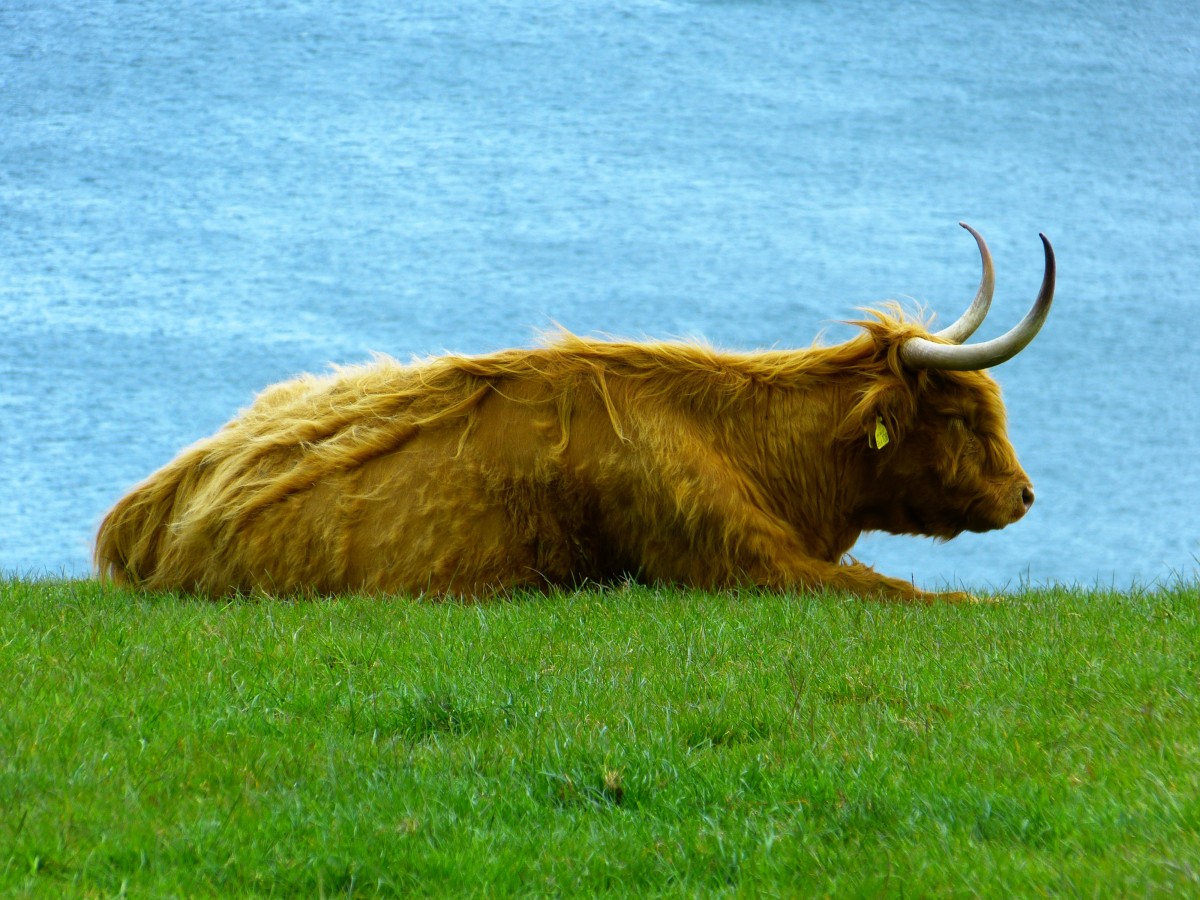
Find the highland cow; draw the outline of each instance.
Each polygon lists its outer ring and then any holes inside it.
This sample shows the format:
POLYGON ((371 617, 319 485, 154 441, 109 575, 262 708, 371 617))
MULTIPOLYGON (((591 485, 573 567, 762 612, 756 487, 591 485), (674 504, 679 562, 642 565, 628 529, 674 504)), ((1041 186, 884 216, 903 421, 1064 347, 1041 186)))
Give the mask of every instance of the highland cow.
POLYGON ((933 335, 893 305, 869 313, 858 336, 836 347, 732 353, 692 344, 599 341, 561 333, 545 346, 474 357, 446 356, 404 366, 387 358, 320 377, 306 376, 269 388, 218 433, 190 447, 119 501, 101 524, 94 558, 102 576, 122 584, 211 595, 355 592, 480 596, 522 588, 570 587, 629 578, 716 590, 742 585, 906 600, 965 599, 961 594, 932 595, 845 558, 861 532, 870 530, 951 538, 962 532, 1002 528, 1022 518, 1034 500, 1032 487, 1009 442, 999 387, 983 370, 1010 359, 1034 338, 1052 305, 1055 271, 1052 248, 1044 236, 1045 272, 1039 297, 1023 322, 988 343, 964 344, 987 314, 995 279, 984 239, 964 224, 976 239, 984 265, 976 300, 958 321, 933 335))

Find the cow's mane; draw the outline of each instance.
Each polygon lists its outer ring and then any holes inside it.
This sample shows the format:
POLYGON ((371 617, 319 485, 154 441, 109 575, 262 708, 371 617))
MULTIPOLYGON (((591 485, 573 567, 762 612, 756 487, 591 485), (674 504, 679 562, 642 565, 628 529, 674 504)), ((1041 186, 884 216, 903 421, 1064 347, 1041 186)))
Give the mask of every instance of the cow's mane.
POLYGON ((561 329, 546 334, 538 348, 511 350, 475 357, 451 356, 434 357, 414 364, 411 369, 425 373, 425 383, 431 387, 445 378, 453 384, 455 374, 475 387, 480 379, 544 377, 557 383, 579 374, 588 376, 598 372, 643 380, 666 396, 681 397, 738 396, 763 386, 794 386, 809 380, 852 374, 912 378, 913 373, 900 363, 899 346, 911 336, 930 337, 925 324, 893 303, 883 308, 863 310, 869 317, 847 323, 861 328, 864 332, 843 343, 827 347, 818 343, 807 348, 742 351, 722 350, 702 341, 639 341, 582 337, 561 329))
MULTIPOLYGON (((329 472, 356 466, 401 447, 422 429, 460 418, 466 435, 474 412, 497 383, 506 379, 544 379, 564 390, 590 379, 614 412, 607 382, 615 377, 645 379, 644 386, 661 396, 728 402, 765 386, 784 387, 836 376, 859 375, 861 416, 865 419, 881 393, 911 395, 913 374, 904 370, 899 360, 899 344, 910 335, 928 336, 924 325, 889 306, 856 323, 864 332, 842 344, 804 349, 745 352, 722 351, 698 342, 635 342, 584 338, 560 330, 539 348, 497 351, 483 356, 441 356, 406 364, 382 355, 363 365, 338 367, 323 376, 305 375, 266 389, 226 427, 176 459, 175 464, 188 467, 198 462, 209 474, 192 498, 186 518, 238 519, 309 486, 329 472)), ((902 428, 903 409, 888 419, 892 429, 902 428)))

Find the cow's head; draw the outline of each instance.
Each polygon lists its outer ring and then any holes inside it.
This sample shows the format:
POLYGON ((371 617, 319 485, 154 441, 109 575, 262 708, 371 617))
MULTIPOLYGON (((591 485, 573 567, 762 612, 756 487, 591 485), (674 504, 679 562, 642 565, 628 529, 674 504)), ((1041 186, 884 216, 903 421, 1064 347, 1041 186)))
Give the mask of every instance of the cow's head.
POLYGON ((1034 501, 1033 487, 1007 437, 1006 419, 998 385, 984 370, 1014 357, 1034 338, 1048 314, 1054 293, 1055 263, 1052 247, 1043 234, 1045 272, 1039 296, 1022 322, 1006 334, 991 341, 969 345, 962 343, 976 330, 989 309, 994 281, 992 262, 982 236, 964 224, 977 241, 983 260, 983 278, 973 304, 957 322, 931 336, 917 325, 881 316, 874 323, 863 323, 873 335, 879 370, 860 394, 847 424, 865 458, 869 475, 861 509, 865 528, 950 538, 965 530, 982 531, 1003 527, 1023 517, 1034 501))

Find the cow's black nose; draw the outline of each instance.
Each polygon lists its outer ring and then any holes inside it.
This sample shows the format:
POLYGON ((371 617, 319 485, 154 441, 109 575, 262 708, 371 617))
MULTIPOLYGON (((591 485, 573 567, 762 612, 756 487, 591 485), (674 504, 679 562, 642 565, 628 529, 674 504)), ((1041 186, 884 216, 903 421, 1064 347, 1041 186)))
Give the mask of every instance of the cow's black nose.
POLYGON ((1035 496, 1032 486, 1028 485, 1023 487, 1021 495, 1022 501, 1026 512, 1030 509, 1034 502, 1035 496))

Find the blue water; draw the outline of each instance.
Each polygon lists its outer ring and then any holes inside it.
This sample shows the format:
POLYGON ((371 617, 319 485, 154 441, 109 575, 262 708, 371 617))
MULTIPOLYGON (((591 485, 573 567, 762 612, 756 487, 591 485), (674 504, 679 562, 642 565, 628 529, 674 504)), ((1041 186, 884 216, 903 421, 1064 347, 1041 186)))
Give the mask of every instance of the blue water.
POLYGON ((266 385, 301 371, 365 359, 373 349, 398 356, 526 345, 554 321, 578 332, 660 337, 702 335, 721 347, 800 346, 845 338, 857 307, 893 297, 915 299, 948 320, 967 304, 978 280, 978 256, 960 218, 985 233, 998 263, 998 295, 982 339, 1008 328, 1034 298, 1041 275, 1040 230, 1051 236, 1060 259, 1057 304, 1043 333, 1024 354, 994 372, 1007 392, 1014 441, 1039 494, 1032 514, 1009 530, 942 543, 878 535, 861 542, 856 553, 888 573, 930 585, 1143 584, 1200 569, 1200 386, 1195 351, 1200 238, 1200 20, 1186 2, 966 4, 939 2, 498 2, 459 8, 440 2, 277 3, 5 0, 0 18, 0 570, 26 575, 89 572, 89 542, 104 511, 133 483, 224 422, 266 385))

